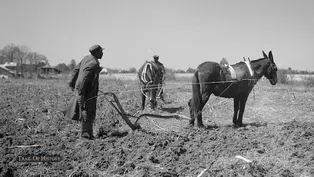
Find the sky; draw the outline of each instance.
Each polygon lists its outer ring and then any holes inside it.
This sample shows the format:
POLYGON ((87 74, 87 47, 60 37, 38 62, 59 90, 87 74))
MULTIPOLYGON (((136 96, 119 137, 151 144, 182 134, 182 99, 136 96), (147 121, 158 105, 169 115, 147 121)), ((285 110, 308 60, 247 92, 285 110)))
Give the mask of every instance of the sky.
POLYGON ((314 71, 314 0, 191 0, 0 0, 0 49, 11 43, 28 46, 32 51, 47 55, 50 65, 55 66, 60 63, 69 64, 73 58, 78 63, 85 56, 89 54, 88 50, 93 44, 98 44, 105 48, 104 55, 100 62, 102 67, 128 69, 132 67, 139 68, 146 60, 152 60, 152 56, 156 54, 160 56, 160 61, 168 68, 185 70, 190 67, 195 68, 204 61, 214 61, 219 62, 224 57, 232 64, 242 61, 243 57, 248 57, 252 60, 262 58, 262 51, 268 52, 272 51, 275 62, 279 68, 287 68, 314 71))

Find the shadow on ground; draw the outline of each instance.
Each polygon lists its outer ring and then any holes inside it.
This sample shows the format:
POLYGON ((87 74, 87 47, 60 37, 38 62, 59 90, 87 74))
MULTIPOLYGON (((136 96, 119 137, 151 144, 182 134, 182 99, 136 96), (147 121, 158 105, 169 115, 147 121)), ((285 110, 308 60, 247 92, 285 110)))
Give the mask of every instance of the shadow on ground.
POLYGON ((180 106, 181 107, 175 107, 167 108, 163 108, 160 110, 170 113, 175 113, 179 111, 183 111, 184 109, 184 107, 180 106))

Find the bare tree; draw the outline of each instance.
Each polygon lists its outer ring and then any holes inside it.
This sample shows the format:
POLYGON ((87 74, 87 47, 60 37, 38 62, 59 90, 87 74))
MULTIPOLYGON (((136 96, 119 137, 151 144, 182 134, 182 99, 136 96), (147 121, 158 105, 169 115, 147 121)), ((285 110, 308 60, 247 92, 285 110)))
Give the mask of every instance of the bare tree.
POLYGON ((17 55, 16 53, 17 57, 16 55, 17 65, 19 66, 22 77, 24 74, 24 66, 26 63, 27 56, 30 50, 27 46, 21 45, 23 46, 18 46, 17 55))
POLYGON ((7 45, 3 48, 1 54, 2 52, 2 57, 4 62, 17 62, 16 59, 17 61, 17 56, 19 52, 19 47, 16 45, 12 43, 7 45))
POLYGON ((36 52, 29 52, 27 56, 27 58, 28 62, 31 67, 29 70, 30 73, 32 74, 37 72, 38 68, 48 64, 48 60, 46 56, 38 53, 36 52))
POLYGON ((16 62, 17 66, 15 70, 17 70, 16 71, 17 76, 20 72, 23 77, 24 72, 28 71, 31 74, 37 71, 38 68, 47 64, 48 64, 48 60, 46 56, 38 53, 36 52, 31 52, 29 48, 30 47, 28 47, 24 45, 19 45, 19 46, 12 43, 7 45, 2 49, 0 51, 0 64, 2 64, 6 62, 16 62))
POLYGON ((4 57, 2 53, 2 49, 0 49, 0 64, 4 64, 4 57))
POLYGON ((55 68, 61 71, 62 72, 66 73, 70 72, 70 70, 68 66, 64 63, 59 63, 61 64, 58 64, 55 68))
POLYGON ((186 73, 193 73, 197 70, 189 67, 186 71, 186 73))
POLYGON ((76 66, 76 61, 73 59, 72 59, 69 65, 68 64, 68 68, 70 69, 71 72, 76 66))
POLYGON ((130 67, 132 68, 129 68, 128 72, 131 73, 136 73, 137 71, 135 67, 130 67))
POLYGON ((25 63, 26 55, 27 55, 30 49, 26 46, 22 45, 23 46, 18 46, 14 44, 7 44, 2 50, 1 54, 2 62, 15 62, 17 63, 16 74, 19 74, 20 71, 23 76, 24 68, 23 70, 23 66, 25 63))

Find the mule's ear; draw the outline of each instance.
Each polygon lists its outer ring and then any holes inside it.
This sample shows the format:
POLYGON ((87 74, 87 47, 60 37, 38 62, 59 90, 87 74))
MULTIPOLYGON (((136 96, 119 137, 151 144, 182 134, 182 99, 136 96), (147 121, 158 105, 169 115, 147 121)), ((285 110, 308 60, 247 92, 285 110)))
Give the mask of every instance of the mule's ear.
POLYGON ((264 58, 268 58, 268 56, 264 53, 266 52, 262 51, 263 52, 263 56, 264 58))
POLYGON ((251 62, 250 58, 248 56, 248 61, 251 62))
POLYGON ((270 61, 273 63, 274 62, 273 59, 272 51, 270 51, 268 56, 269 56, 270 61))
POLYGON ((243 57, 244 61, 246 61, 245 57, 243 57))
POLYGON ((262 65, 257 65, 254 69, 257 74, 261 74, 263 70, 263 69, 262 65))

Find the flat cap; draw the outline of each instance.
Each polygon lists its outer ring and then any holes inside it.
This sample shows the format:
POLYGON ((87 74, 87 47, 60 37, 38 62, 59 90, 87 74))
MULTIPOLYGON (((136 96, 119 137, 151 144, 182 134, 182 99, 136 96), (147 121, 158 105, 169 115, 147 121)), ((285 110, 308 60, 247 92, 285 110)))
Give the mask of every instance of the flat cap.
POLYGON ((158 55, 154 55, 153 58, 159 58, 159 56, 158 55))
POLYGON ((103 48, 99 45, 92 45, 94 46, 90 47, 89 52, 92 53, 99 50, 104 50, 104 48, 103 48))

